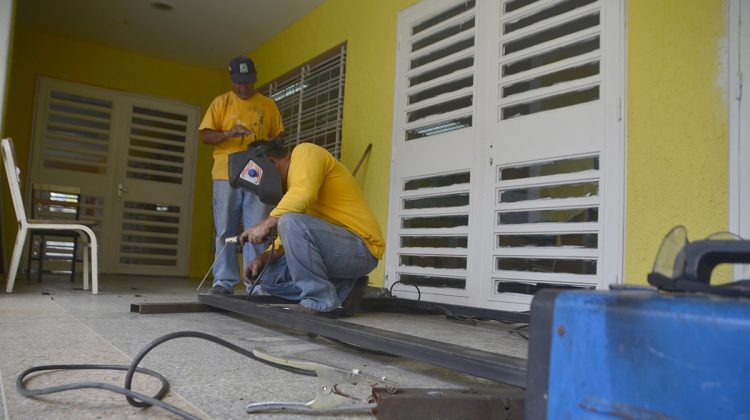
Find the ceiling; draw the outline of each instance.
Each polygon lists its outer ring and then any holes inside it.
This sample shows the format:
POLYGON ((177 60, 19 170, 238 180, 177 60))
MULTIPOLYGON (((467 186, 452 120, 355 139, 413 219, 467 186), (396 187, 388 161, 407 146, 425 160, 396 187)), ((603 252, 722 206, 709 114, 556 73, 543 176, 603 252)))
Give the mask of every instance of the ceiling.
POLYGON ((101 44, 200 67, 223 68, 234 55, 248 53, 324 2, 326 0, 16 0, 16 26, 85 40, 101 44), (154 7, 155 2, 159 5, 174 6, 170 11, 154 7))

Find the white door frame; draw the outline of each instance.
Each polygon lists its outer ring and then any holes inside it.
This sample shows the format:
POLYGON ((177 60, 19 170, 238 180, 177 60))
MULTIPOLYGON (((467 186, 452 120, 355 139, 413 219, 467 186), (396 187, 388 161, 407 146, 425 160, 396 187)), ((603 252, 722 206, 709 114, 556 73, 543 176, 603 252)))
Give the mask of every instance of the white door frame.
MULTIPOLYGON (((750 76, 750 30, 750 3, 742 0, 730 0, 728 16, 729 50, 728 86, 729 134, 729 230, 746 239, 750 239, 750 162, 750 113, 750 106, 748 99, 747 81, 750 76)), ((750 266, 736 266, 735 271, 735 279, 746 278, 750 275, 750 266)))

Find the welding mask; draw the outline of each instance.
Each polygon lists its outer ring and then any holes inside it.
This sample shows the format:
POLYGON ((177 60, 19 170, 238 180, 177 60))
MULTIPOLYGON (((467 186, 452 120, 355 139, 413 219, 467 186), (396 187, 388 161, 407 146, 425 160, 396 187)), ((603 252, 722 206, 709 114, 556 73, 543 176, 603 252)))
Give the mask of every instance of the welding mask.
POLYGON ((228 160, 228 171, 230 186, 234 188, 241 188, 257 195, 262 202, 268 205, 275 206, 281 199, 283 195, 283 190, 281 176, 278 170, 273 163, 268 157, 264 146, 257 146, 242 152, 238 152, 230 154, 228 160))

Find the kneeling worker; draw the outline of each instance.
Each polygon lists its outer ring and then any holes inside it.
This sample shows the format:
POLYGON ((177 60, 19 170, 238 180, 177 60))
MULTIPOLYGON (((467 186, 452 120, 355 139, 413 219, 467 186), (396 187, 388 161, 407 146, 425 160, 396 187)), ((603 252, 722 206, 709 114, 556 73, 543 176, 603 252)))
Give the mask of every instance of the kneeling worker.
POLYGON ((284 195, 266 219, 244 231, 239 240, 259 244, 276 228, 278 232, 272 261, 268 250, 254 259, 246 268, 246 277, 250 279, 258 276, 264 266, 269 263, 259 283, 265 292, 288 300, 299 300, 301 305, 308 310, 342 316, 350 316, 357 310, 367 283, 367 274, 376 267, 384 252, 384 241, 380 227, 364 198, 352 174, 324 148, 311 143, 298 144, 291 152, 278 140, 253 142, 251 149, 260 147, 280 173, 284 195))

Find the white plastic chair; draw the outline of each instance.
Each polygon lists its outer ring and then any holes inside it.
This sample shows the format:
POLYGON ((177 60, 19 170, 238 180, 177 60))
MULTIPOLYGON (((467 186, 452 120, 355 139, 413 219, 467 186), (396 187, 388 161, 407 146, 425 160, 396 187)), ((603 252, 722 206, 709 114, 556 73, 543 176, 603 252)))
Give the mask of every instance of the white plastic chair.
POLYGON ((18 231, 8 273, 6 292, 12 293, 18 268, 29 230, 48 230, 75 231, 79 233, 83 243, 83 290, 89 290, 89 271, 91 274, 92 294, 98 294, 98 249, 96 236, 90 227, 80 223, 74 224, 67 221, 43 220, 27 219, 23 203, 19 182, 20 172, 15 163, 15 153, 12 140, 8 138, 0 140, 0 145, 6 175, 18 223, 18 231))

